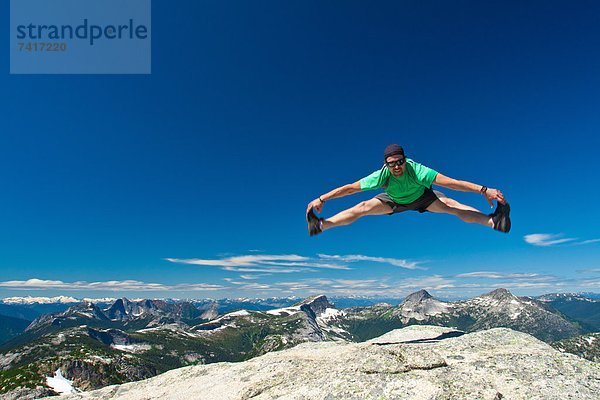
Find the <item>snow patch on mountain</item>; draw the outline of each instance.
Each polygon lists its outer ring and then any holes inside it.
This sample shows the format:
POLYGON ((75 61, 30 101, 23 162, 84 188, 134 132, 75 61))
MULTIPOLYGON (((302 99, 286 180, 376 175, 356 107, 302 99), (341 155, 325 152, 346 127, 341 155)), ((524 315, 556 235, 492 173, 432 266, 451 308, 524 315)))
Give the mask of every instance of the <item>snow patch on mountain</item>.
POLYGON ((596 337, 585 337, 584 340, 586 340, 590 345, 594 342, 595 338, 596 337))
POLYGON ((200 336, 203 334, 211 334, 217 332, 222 331, 229 327, 230 328, 234 328, 237 326, 234 324, 227 325, 226 323, 226 325, 222 325, 212 329, 207 329, 201 328, 203 329, 198 329, 197 331, 200 336))
POLYGON ((27 296, 25 297, 8 297, 1 300, 2 303, 7 304, 49 304, 60 303, 62 304, 77 303, 81 301, 77 299, 72 297, 65 296, 47 297, 37 297, 27 296))
POLYGON ((82 301, 96 303, 112 303, 116 301, 118 299, 114 298, 83 298, 82 301))
POLYGON ((226 320, 230 319, 234 317, 249 316, 250 312, 246 310, 238 310, 240 311, 231 312, 209 322, 211 324, 225 320, 226 320))
POLYGON ((111 347, 115 349, 120 351, 134 353, 138 353, 146 351, 151 350, 152 346, 147 344, 131 344, 127 345, 123 344, 112 344, 111 347))
POLYGON ((152 332, 167 331, 176 333, 180 335, 195 338, 201 337, 201 335, 190 332, 180 325, 178 324, 167 324, 154 327, 141 329, 136 331, 138 333, 145 333, 152 332))
POLYGON ((233 317, 238 316, 247 316, 251 314, 246 310, 240 310, 230 313, 226 314, 225 316, 233 317))
POLYGON ((346 314, 342 311, 337 309, 331 308, 325 308, 327 309, 316 318, 320 322, 326 322, 330 320, 334 319, 339 316, 343 316, 346 314))
POLYGON ((66 379, 62 374, 60 368, 55 371, 54 377, 46 377, 46 382, 48 386, 52 388, 56 392, 62 394, 76 393, 76 392, 72 385, 73 381, 66 379))
POLYGON ((266 311, 267 314, 279 316, 285 313, 289 315, 297 313, 301 311, 299 306, 291 306, 293 307, 282 308, 270 310, 266 311))

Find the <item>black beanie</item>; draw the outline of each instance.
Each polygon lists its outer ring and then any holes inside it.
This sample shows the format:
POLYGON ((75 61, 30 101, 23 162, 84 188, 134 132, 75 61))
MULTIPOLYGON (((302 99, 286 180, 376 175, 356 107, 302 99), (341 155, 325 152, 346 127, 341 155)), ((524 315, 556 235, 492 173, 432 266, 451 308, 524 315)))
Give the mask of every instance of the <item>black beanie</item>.
POLYGON ((385 148, 384 153, 384 160, 393 155, 395 155, 400 154, 404 156, 404 151, 403 149, 400 145, 396 144, 390 144, 385 148))

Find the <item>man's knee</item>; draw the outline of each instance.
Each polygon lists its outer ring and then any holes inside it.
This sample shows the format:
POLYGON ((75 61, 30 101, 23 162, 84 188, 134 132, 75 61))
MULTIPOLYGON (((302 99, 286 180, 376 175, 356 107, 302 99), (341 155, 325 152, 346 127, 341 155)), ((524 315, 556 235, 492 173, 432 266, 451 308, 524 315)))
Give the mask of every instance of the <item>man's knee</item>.
POLYGON ((366 201, 362 201, 354 206, 352 209, 355 214, 359 215, 363 215, 367 212, 368 208, 366 204, 366 201))
POLYGON ((440 202, 447 206, 452 207, 454 207, 457 203, 456 201, 448 197, 439 197, 437 198, 441 201, 440 202))
POLYGON ((374 200, 371 200, 367 201, 363 201, 359 203, 355 206, 354 205, 353 210, 357 215, 361 216, 368 215, 374 208, 376 204, 372 201, 374 200))

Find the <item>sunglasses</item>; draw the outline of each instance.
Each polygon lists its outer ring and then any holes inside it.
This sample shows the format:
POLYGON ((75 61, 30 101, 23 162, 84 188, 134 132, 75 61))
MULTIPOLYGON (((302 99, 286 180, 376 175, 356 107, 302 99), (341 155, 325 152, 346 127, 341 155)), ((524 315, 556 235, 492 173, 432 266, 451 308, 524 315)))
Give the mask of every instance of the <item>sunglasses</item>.
POLYGON ((396 161, 391 162, 387 162, 385 163, 387 167, 392 168, 396 166, 402 166, 406 161, 406 159, 404 158, 402 158, 396 161))

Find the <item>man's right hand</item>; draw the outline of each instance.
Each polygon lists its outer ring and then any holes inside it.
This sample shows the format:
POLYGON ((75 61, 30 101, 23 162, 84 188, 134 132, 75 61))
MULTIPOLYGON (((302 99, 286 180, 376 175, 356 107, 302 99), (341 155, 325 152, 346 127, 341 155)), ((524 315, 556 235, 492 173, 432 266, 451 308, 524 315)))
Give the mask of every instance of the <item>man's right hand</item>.
POLYGON ((310 202, 307 207, 306 213, 308 214, 308 212, 312 209, 313 209, 318 213, 319 213, 323 210, 322 209, 324 202, 323 202, 318 198, 316 198, 316 199, 310 202))

